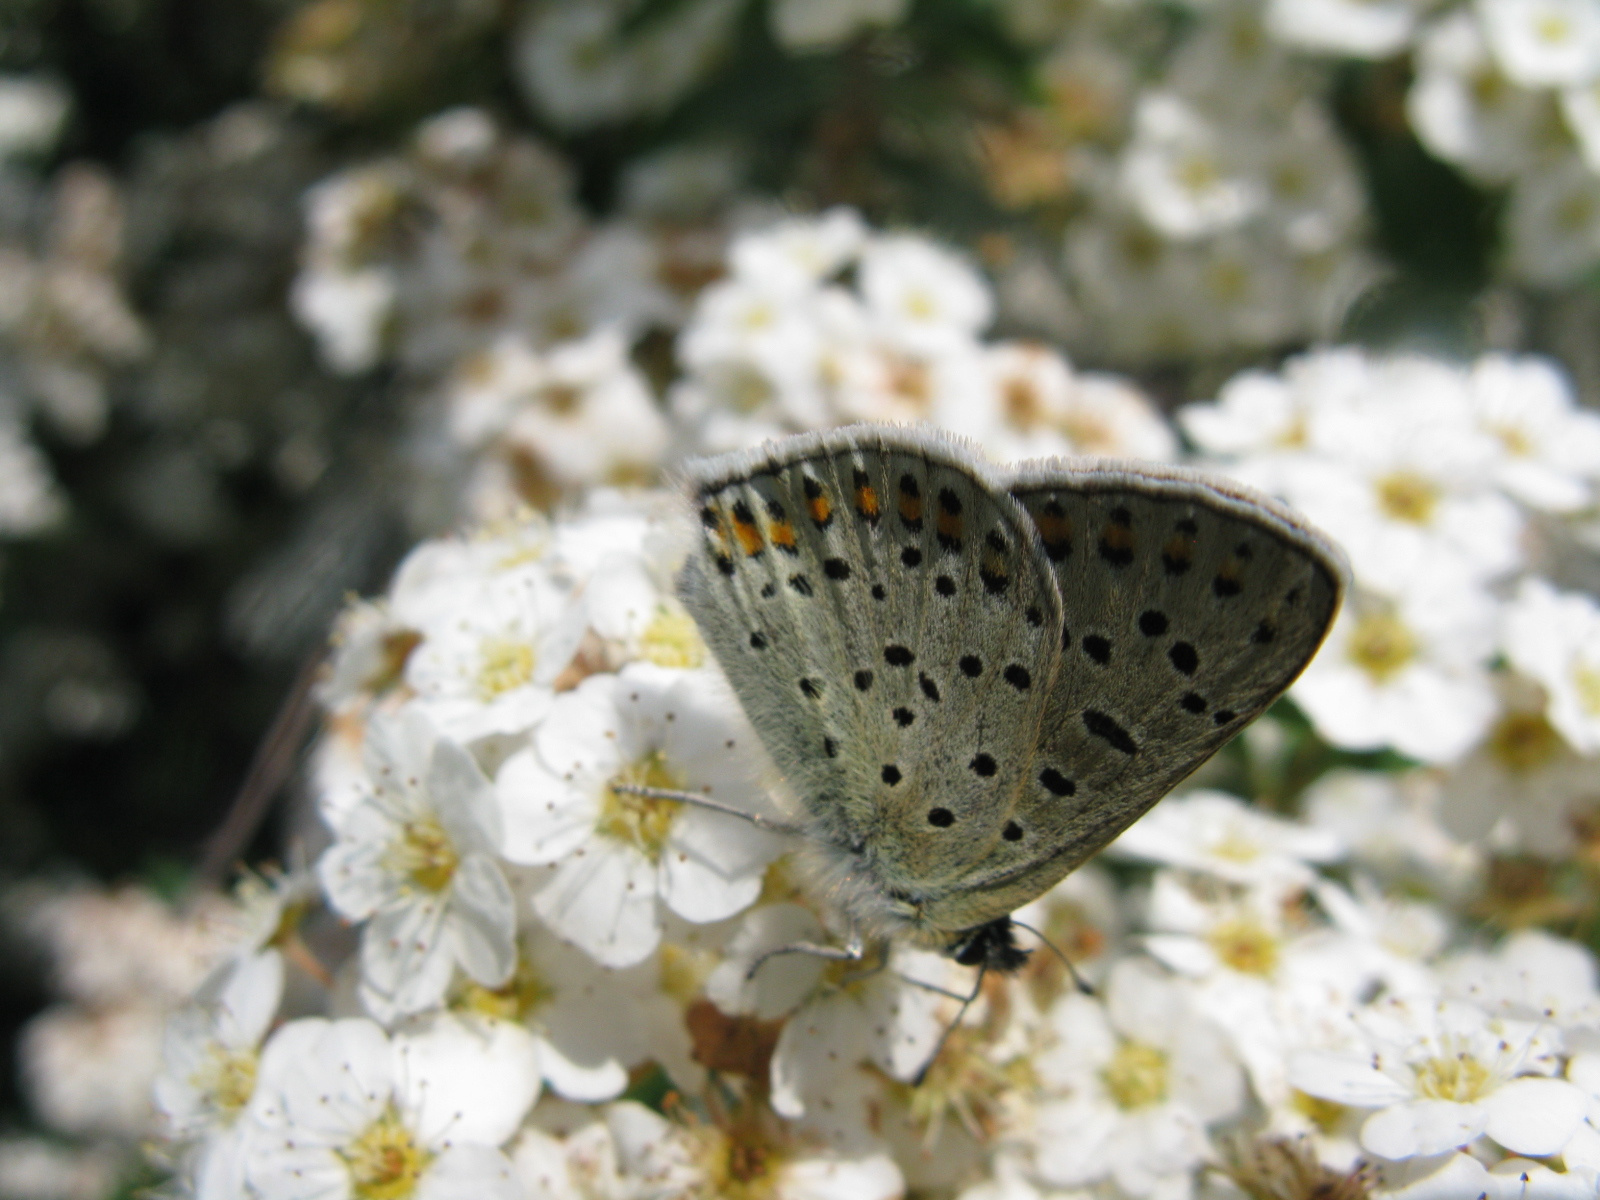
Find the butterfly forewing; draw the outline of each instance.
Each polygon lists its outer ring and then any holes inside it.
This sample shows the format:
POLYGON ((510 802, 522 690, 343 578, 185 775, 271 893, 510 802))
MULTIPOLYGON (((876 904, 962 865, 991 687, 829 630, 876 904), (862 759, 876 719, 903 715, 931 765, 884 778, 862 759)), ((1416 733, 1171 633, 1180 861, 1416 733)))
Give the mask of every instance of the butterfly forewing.
POLYGON ((1178 470, 1127 464, 1073 465, 1054 462, 1020 470, 1010 489, 1034 519, 1062 598, 1061 658, 1030 779, 1021 792, 1014 819, 1026 832, 1020 843, 999 845, 972 877, 965 920, 997 917, 1037 895, 1114 838, 1282 693, 1311 659, 1332 622, 1342 592, 1343 568, 1338 552, 1277 504, 1178 470))
POLYGON ((686 567, 683 596, 770 753, 827 841, 858 853, 878 888, 911 899, 960 885, 992 846, 1006 843, 1008 814, 1032 772, 1030 757, 1055 673, 1061 612, 1056 586, 1028 515, 968 455, 941 438, 906 431, 855 429, 804 438, 700 464, 694 479, 704 547, 686 567))

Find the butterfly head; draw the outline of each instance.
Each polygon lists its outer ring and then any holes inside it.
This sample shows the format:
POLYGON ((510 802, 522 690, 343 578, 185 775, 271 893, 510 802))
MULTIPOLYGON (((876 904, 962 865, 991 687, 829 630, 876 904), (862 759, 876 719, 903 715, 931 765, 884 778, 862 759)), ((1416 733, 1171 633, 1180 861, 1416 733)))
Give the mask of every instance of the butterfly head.
POLYGON ((973 966, 1001 973, 1014 973, 1027 963, 1032 951, 1016 945, 1015 926, 1008 915, 955 934, 944 948, 944 954, 964 966, 973 966))

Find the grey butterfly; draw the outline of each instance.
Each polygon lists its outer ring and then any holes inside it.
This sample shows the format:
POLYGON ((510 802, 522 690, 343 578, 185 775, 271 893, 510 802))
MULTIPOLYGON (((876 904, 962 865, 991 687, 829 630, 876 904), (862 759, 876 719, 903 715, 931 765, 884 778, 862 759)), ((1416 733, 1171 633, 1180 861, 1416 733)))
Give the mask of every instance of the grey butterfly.
POLYGON ((832 901, 868 937, 908 937, 969 965, 1014 970, 1027 955, 1014 944, 1010 917, 1113 839, 1285 691, 1317 650, 1339 605, 1346 575, 1338 550, 1280 504, 1178 468, 1094 459, 1037 461, 1001 474, 953 439, 907 427, 858 426, 793 437, 689 467, 703 537, 680 577, 680 594, 804 813, 806 834, 832 901))

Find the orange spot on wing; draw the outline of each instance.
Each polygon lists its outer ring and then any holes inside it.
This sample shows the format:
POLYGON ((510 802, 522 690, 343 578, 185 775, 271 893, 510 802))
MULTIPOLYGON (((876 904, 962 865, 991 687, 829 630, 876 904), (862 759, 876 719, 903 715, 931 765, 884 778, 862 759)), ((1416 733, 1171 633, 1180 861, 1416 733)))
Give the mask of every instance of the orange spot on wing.
POLYGON ((963 535, 963 518, 958 514, 952 513, 941 507, 936 517, 936 530, 941 539, 959 540, 963 535))
POLYGON ((753 520, 743 518, 736 511, 733 518, 733 530, 746 556, 755 556, 763 551, 764 543, 761 534, 753 520))
POLYGON ((902 491, 899 497, 899 512, 903 520, 907 522, 915 522, 920 520, 923 514, 923 506, 921 497, 902 491))
POLYGON ((869 485, 857 486, 856 493, 856 507, 862 516, 872 519, 878 518, 880 510, 880 502, 876 490, 869 485))
POLYGON ((795 533, 791 524, 787 521, 774 521, 770 527, 769 536, 771 543, 783 550, 794 551, 796 547, 795 533))
POLYGON ((1072 536, 1072 526, 1069 519, 1061 515, 1053 516, 1047 513, 1039 513, 1034 519, 1042 540, 1048 543, 1060 543, 1070 541, 1072 536))
POLYGON ((831 503, 825 494, 820 494, 808 500, 808 508, 811 518, 819 525, 824 525, 830 520, 832 513, 831 503))

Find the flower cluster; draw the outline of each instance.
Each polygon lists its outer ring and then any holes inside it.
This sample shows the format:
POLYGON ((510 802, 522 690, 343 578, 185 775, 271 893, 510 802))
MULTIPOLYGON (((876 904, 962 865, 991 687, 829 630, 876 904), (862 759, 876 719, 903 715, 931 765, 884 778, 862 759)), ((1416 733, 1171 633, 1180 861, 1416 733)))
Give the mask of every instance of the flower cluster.
POLYGON ((791 218, 737 239, 728 253, 729 275, 706 289, 679 341, 679 356, 687 373, 669 395, 669 409, 699 450, 716 451, 745 447, 778 434, 860 421, 928 422, 964 435, 998 461, 1071 453, 1166 459, 1177 452, 1172 432, 1135 387, 1114 375, 1075 372, 1056 350, 1032 342, 978 340, 994 315, 991 288, 968 262, 924 237, 869 231, 854 211, 837 208, 817 218, 791 218))
POLYGON ((1595 668, 1600 611, 1592 596, 1559 586, 1568 549, 1600 495, 1600 417, 1577 408, 1564 377, 1543 359, 1490 355, 1467 367, 1419 357, 1380 357, 1332 349, 1291 360, 1280 373, 1248 372, 1229 382, 1215 404, 1189 406, 1179 415, 1187 433, 1224 468, 1289 500, 1334 536, 1349 556, 1356 586, 1325 647, 1291 694, 1325 741, 1350 750, 1392 749, 1441 770, 1445 819, 1463 837, 1495 836, 1498 847, 1560 857, 1573 852, 1578 824, 1591 819, 1600 730, 1595 668))
POLYGON ((1310 53, 1379 59, 1410 52, 1415 74, 1404 100, 1406 118, 1427 149, 1484 186, 1508 189, 1504 221, 1503 267, 1515 279, 1545 287, 1568 283, 1600 262, 1600 56, 1600 15, 1585 0, 1482 0, 1476 3, 1420 4, 1404 0, 1373 5, 1332 0, 1273 0, 1265 6, 1267 30, 1284 44, 1310 53))
MULTIPOLYGON (((551 518, 525 511, 413 549, 384 597, 348 607, 318 693, 330 717, 312 779, 329 842, 314 866, 322 902, 359 931, 353 950, 325 942, 326 984, 287 916, 227 959, 172 1028, 157 1093, 181 1182, 201 1200, 343 1197, 896 1197, 916 1190, 964 1197, 1419 1196, 1535 1189, 1590 1196, 1600 1178, 1600 1088, 1589 1060, 1600 998, 1595 962, 1580 944, 1532 929, 1493 945, 1471 937, 1475 912, 1523 925, 1494 881, 1514 850, 1573 858, 1592 818, 1594 601, 1560 582, 1558 565, 1600 478, 1600 420, 1575 409, 1561 376, 1542 360, 1489 357, 1469 366, 1332 349, 1238 378, 1179 422, 1214 463, 1292 500, 1345 545, 1356 581, 1348 612, 1293 694, 1311 729, 1287 712, 1265 717, 1227 758, 1130 829, 1107 853, 1017 914, 1074 964, 1041 947, 1014 977, 984 976, 932 952, 891 944, 856 962, 774 950, 837 943, 845 931, 780 824, 792 803, 673 588, 692 534, 674 496, 574 484, 576 501, 551 518), (1387 748, 1428 765, 1404 772, 1372 758, 1292 778, 1304 758, 1387 748), (702 795, 704 807, 629 790, 636 786, 702 795), (302 999, 279 1011, 287 978, 302 999)), ((980 342, 993 299, 973 269, 934 242, 876 232, 839 210, 740 236, 677 339, 684 372, 655 418, 664 448, 722 448, 862 418, 942 421, 997 456, 1090 450, 1172 457, 1177 438, 1133 389, 1030 344, 980 342)), ((572 387, 597 414, 613 413, 581 371, 625 336, 605 329, 525 359, 529 389, 572 387)), ((457 391, 453 419, 505 431, 526 413, 457 391)))

